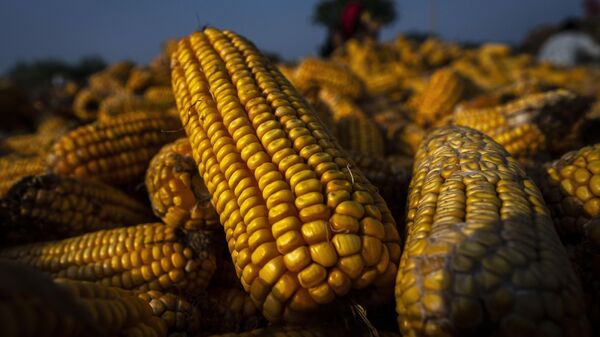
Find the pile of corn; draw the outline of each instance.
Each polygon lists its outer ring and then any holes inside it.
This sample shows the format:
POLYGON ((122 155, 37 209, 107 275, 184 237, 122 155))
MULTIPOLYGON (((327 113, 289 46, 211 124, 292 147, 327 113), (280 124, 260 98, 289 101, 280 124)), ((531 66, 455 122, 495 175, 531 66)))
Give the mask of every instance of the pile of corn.
POLYGON ((387 43, 350 41, 327 59, 305 58, 294 64, 273 64, 247 39, 231 31, 208 28, 176 41, 167 41, 161 54, 145 68, 123 61, 89 77, 87 83, 57 92, 61 101, 73 104, 48 111, 35 111, 39 120, 36 131, 0 138, 0 335, 5 336, 525 336, 590 336, 600 334, 600 145, 596 143, 600 104, 600 72, 585 67, 565 69, 535 62, 529 55, 514 54, 507 45, 487 44, 471 50, 431 38, 420 43, 401 37, 387 43))

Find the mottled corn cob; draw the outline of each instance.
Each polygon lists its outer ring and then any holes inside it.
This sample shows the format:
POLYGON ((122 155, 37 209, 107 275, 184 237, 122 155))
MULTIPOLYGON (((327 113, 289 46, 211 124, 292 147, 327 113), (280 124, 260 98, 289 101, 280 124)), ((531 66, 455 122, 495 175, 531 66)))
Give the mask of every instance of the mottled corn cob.
POLYGON ((249 295, 241 289, 237 288, 209 288, 207 292, 196 299, 201 312, 202 330, 210 334, 230 332, 239 332, 252 330, 265 325, 261 314, 252 301, 249 295))
POLYGON ((22 156, 13 154, 0 157, 0 197, 4 197, 6 193, 11 187, 23 178, 27 176, 40 174, 45 171, 47 167, 45 158, 40 156, 22 156))
POLYGON ((136 113, 116 117, 112 119, 83 126, 68 133, 59 140, 53 147, 49 157, 49 166, 56 173, 96 179, 115 185, 133 185, 141 180, 148 164, 153 156, 163 145, 180 137, 183 131, 180 123, 176 118, 162 114, 136 113))
POLYGON ((585 315, 581 290, 565 252, 552 225, 551 218, 538 189, 527 177, 514 159, 498 144, 488 137, 472 129, 459 127, 446 127, 433 132, 425 139, 416 155, 409 195, 407 218, 407 239, 396 282, 396 304, 399 326, 403 334, 411 336, 462 336, 466 335, 523 336, 540 334, 546 336, 589 336, 589 327, 585 315))
POLYGON ((415 122, 421 126, 433 126, 438 125, 444 117, 450 115, 455 107, 466 95, 469 90, 467 80, 463 78, 455 71, 451 68, 443 68, 433 73, 427 86, 423 93, 418 112, 415 117, 415 122))
POLYGON ((78 93, 75 97, 73 104, 73 113, 79 120, 84 121, 92 121, 97 117, 101 102, 106 96, 106 94, 103 94, 90 88, 84 88, 78 92, 78 93))
POLYGON ((377 125, 371 120, 363 116, 350 116, 340 119, 335 126, 335 136, 339 143, 345 150, 356 153, 375 156, 384 156, 384 139, 377 125))
POLYGON ((149 209, 122 192, 110 186, 99 182, 52 174, 25 177, 11 188, 0 202, 0 215, 3 240, 13 243, 55 239, 73 236, 98 230, 139 224, 153 220, 149 209))
MULTIPOLYGON (((170 334, 180 332, 190 334, 199 333, 201 326, 201 319, 200 312, 189 301, 182 297, 171 293, 164 293, 154 290, 139 293, 137 296, 150 305, 153 315, 163 320, 168 328, 170 334)), ((204 326, 202 326, 202 331, 206 331, 204 326)))
POLYGON ((555 226, 566 241, 570 237, 582 237, 584 233, 584 225, 592 218, 600 215, 600 144, 592 146, 588 146, 576 151, 569 152, 558 160, 548 164, 545 169, 546 173, 542 182, 541 190, 552 214, 555 226))
POLYGON ((298 65, 294 74, 294 84, 298 85, 300 90, 304 90, 314 86, 327 88, 342 95, 354 98, 360 97, 363 93, 364 89, 364 85, 360 78, 355 75, 351 70, 343 65, 324 60, 313 58, 306 58, 298 65))
POLYGON ((470 127, 483 132, 505 147, 514 157, 530 156, 544 149, 552 151, 564 147, 563 141, 566 135, 570 132, 573 125, 581 116, 584 110, 589 106, 588 101, 565 90, 558 90, 549 92, 529 95, 504 105, 491 108, 474 110, 460 110, 455 112, 451 119, 452 124, 470 127))
POLYGON ((179 291, 185 294, 195 294, 205 289, 215 268, 215 257, 207 237, 200 233, 183 233, 179 230, 160 223, 98 231, 59 241, 43 242, 8 248, 0 251, 0 257, 12 259, 35 267, 49 274, 53 277, 90 281, 125 289, 141 291, 154 290, 167 291, 179 291))
POLYGON ((178 227, 188 230, 203 229, 220 230, 219 217, 210 201, 211 197, 198 172, 192 153, 192 149, 187 138, 182 138, 172 143, 165 145, 152 159, 146 173, 146 186, 154 212, 159 217, 169 226, 178 227))
POLYGON ((129 337, 140 336, 166 336, 167 330, 166 324, 152 314, 149 306, 129 292, 88 282, 61 280, 52 281, 37 271, 18 264, 3 260, 0 265, 0 334, 4 337, 33 336, 54 336, 58 337, 77 336, 125 336, 129 337))
POLYGON ((393 278, 400 249, 398 233, 385 203, 373 187, 359 172, 352 174, 345 168, 350 164, 316 117, 314 112, 284 77, 250 42, 231 32, 209 28, 181 40, 172 61, 173 88, 182 120, 191 141, 194 156, 224 227, 232 257, 243 286, 268 320, 299 320, 307 313, 346 294, 352 289, 364 289, 371 285, 386 286, 393 278))

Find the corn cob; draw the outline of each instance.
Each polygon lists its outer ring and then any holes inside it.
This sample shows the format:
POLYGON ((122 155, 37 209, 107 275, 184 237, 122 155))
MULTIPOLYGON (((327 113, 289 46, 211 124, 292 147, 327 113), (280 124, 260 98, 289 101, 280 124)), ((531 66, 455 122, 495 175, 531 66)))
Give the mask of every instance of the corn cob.
POLYGON ((104 122, 100 122, 83 126, 68 133, 64 136, 53 146, 49 159, 49 166, 55 173, 95 179, 116 185, 131 185, 136 184, 145 171, 153 155, 158 152, 163 145, 180 137, 182 133, 181 125, 179 121, 173 117, 160 114, 138 113, 123 115, 104 122))
POLYGON ((386 286, 393 278, 400 251, 399 238, 394 222, 383 200, 368 181, 358 172, 352 175, 346 168, 349 162, 315 116, 314 112, 283 76, 250 42, 231 32, 209 28, 181 40, 172 61, 173 88, 182 120, 191 141, 195 159, 223 223, 232 258, 243 286, 266 317, 270 321, 302 319, 303 315, 346 294, 352 289, 363 289, 372 284, 386 286))
MULTIPOLYGON (((183 297, 168 293, 163 293, 153 290, 139 293, 138 297, 150 305, 154 316, 158 317, 164 321, 170 333, 180 332, 190 334, 196 333, 200 331, 201 323, 201 319, 200 312, 188 301, 183 297)), ((201 330, 205 331, 204 326, 201 330)))
MULTIPOLYGON (((137 297, 132 293, 124 290, 94 283, 61 279, 54 281, 69 291, 78 299, 87 314, 94 320, 99 336, 149 336, 166 336, 168 327, 167 323, 154 315, 148 303, 137 297)), ((86 336, 90 331, 84 331, 81 335, 86 336)))
POLYGON ((131 92, 136 94, 140 94, 144 92, 147 88, 155 84, 154 77, 154 73, 150 69, 140 68, 134 68, 130 73, 130 75, 125 86, 127 90, 131 92))
POLYGON ((336 138, 341 146, 347 151, 361 154, 384 157, 384 142, 382 134, 376 124, 368 118, 361 116, 348 116, 336 122, 335 131, 336 138))
POLYGON ((580 118, 583 111, 589 106, 588 101, 565 90, 557 90, 551 92, 529 95, 505 105, 479 110, 466 110, 456 111, 451 119, 452 124, 470 127, 485 133, 507 149, 514 157, 530 156, 544 149, 551 151, 557 150, 575 122, 580 118))
POLYGON ((158 223, 107 230, 103 230, 59 241, 44 242, 12 247, 0 251, 0 256, 33 266, 49 274, 55 278, 90 281, 129 290, 144 291, 151 290, 168 291, 179 291, 184 294, 196 294, 205 289, 215 268, 215 257, 207 237, 198 232, 184 234, 180 230, 158 223))
POLYGON ((197 299, 201 314, 202 326, 202 331, 212 334, 230 332, 239 332, 252 330, 265 325, 262 316, 252 301, 249 295, 245 293, 242 289, 234 288, 213 288, 197 299))
POLYGON ((92 121, 97 117, 101 102, 107 96, 89 88, 84 88, 76 95, 73 104, 73 113, 79 120, 84 121, 92 121))
POLYGON ((142 96, 129 93, 123 93, 108 97, 101 102, 98 114, 98 121, 104 122, 121 115, 128 113, 145 111, 151 113, 163 113, 170 108, 175 106, 175 102, 162 102, 152 101, 142 96))
POLYGON ((429 83, 422 95, 422 99, 417 113, 415 117, 415 122, 421 126, 435 126, 446 116, 450 115, 457 104, 466 96, 468 90, 468 84, 466 80, 460 76, 457 72, 450 68, 443 68, 433 73, 429 83))
POLYGON ((154 86, 148 88, 144 93, 144 98, 149 101, 159 105, 171 106, 175 106, 175 101, 172 90, 171 86, 154 86))
POLYGON ((105 73, 111 77, 114 78, 123 84, 126 82, 129 77, 131 72, 135 66, 133 62, 125 60, 126 61, 121 61, 114 63, 108 67, 103 71, 105 73))
POLYGON ((0 149, 8 153, 14 153, 23 156, 46 155, 56 140, 66 133, 70 129, 72 128, 73 124, 61 118, 50 117, 41 122, 35 133, 28 134, 16 135, 5 138, 0 141, 0 149))
POLYGON ((555 226, 560 235, 565 239, 572 237, 582 237, 584 233, 584 225, 592 218, 600 215, 600 144, 588 146, 576 151, 569 152, 558 160, 548 164, 545 169, 546 173, 542 183, 541 189, 552 214, 555 226))
POLYGON ((21 156, 13 154, 14 155, 9 155, 0 157, 0 198, 4 196, 12 186, 23 178, 27 176, 39 174, 46 170, 46 159, 40 156, 21 156))
POLYGON ((128 292, 121 290, 87 282, 60 280, 53 282, 37 271, 6 261, 0 261, 0 322, 0 334, 4 337, 31 336, 82 336, 121 336, 125 337, 144 336, 166 336, 166 324, 152 314, 148 305, 128 292))
POLYGON ((188 138, 181 138, 175 142, 165 145, 152 159, 146 173, 146 186, 154 212, 167 226, 180 227, 187 230, 206 229, 215 230, 220 227, 218 215, 210 202, 211 198, 199 174, 192 156, 192 150, 188 138))
POLYGON ((150 221, 152 217, 147 208, 120 191, 103 183, 59 175, 47 174, 26 177, 12 187, 0 202, 0 215, 3 220, 2 229, 4 239, 12 243, 39 240, 57 239, 72 236, 103 229, 134 225, 150 221))
POLYGON ((313 86, 327 88, 339 94, 353 98, 358 98, 363 94, 364 88, 363 82, 348 68, 340 64, 336 64, 329 61, 312 58, 306 58, 300 62, 294 74, 295 84, 299 85, 299 89, 303 91, 313 86))
POLYGON ((504 336, 522 336, 533 335, 537 332, 548 336, 589 336, 589 328, 585 315, 581 291, 566 254, 552 225, 551 219, 538 189, 527 177, 514 159, 498 144, 488 137, 472 129, 452 126, 434 131, 425 139, 416 155, 409 195, 407 218, 407 239, 396 282, 396 308, 401 333, 411 336, 487 335, 504 336))

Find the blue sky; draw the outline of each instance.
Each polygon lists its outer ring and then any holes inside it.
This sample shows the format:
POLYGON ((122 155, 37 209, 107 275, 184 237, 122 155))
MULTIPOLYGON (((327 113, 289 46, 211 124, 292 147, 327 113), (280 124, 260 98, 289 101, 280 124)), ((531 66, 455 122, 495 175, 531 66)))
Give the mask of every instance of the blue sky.
MULTIPOLYGON (((313 9, 318 0, 138 0, 1 0, 0 5, 0 72, 4 72, 18 60, 29 60, 54 57, 76 62, 82 56, 96 54, 111 62, 123 59, 130 59, 145 64, 159 51, 161 42, 170 37, 181 37, 206 24, 235 31, 251 39, 261 48, 278 53, 286 58, 291 59, 306 55, 315 54, 325 35, 325 30, 312 24, 310 20, 313 9)), ((437 0, 437 32, 445 39, 463 41, 497 41, 518 43, 528 31, 543 23, 555 23, 569 16, 581 16, 581 0, 437 0)), ((382 30, 382 39, 389 39, 404 31, 427 31, 430 27, 430 0, 401 0, 396 2, 400 13, 400 20, 382 30)))

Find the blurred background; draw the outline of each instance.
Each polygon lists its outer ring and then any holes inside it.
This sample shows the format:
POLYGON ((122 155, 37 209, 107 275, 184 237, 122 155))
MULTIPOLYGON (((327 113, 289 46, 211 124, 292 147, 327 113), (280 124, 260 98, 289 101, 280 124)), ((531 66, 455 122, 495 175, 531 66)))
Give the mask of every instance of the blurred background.
MULTIPOLYGON (((43 60, 61 61, 73 65, 83 61, 83 66, 94 67, 101 61, 110 63, 127 58, 137 63, 147 63, 159 52, 162 42, 169 38, 180 37, 205 25, 211 25, 243 33, 262 49, 276 54, 286 60, 292 60, 305 55, 317 54, 327 32, 327 27, 314 21, 315 12, 320 0, 290 1, 262 0, 258 1, 227 0, 223 1, 161 0, 141 1, 131 0, 110 1, 60 0, 51 1, 24 0, 20 1, 1 1, 0 6, 0 38, 3 48, 0 58, 0 74, 10 73, 19 63, 43 60)), ((387 41, 399 33, 433 33, 445 40, 467 42, 493 41, 520 45, 529 33, 545 25, 556 25, 566 18, 585 16, 584 0, 515 0, 493 1, 455 0, 444 1, 434 0, 420 1, 394 0, 395 17, 380 31, 380 38, 387 41)))

